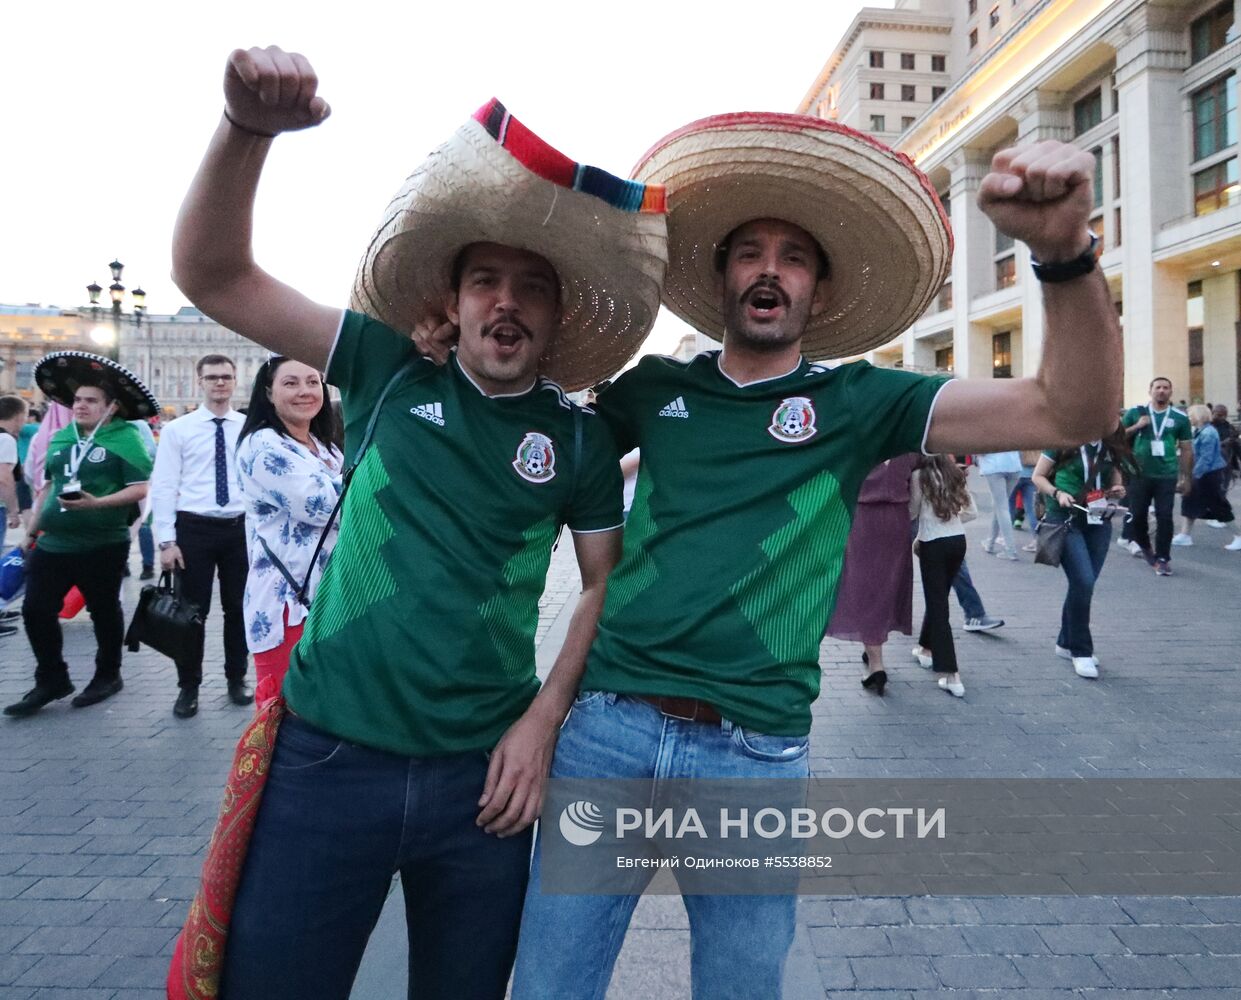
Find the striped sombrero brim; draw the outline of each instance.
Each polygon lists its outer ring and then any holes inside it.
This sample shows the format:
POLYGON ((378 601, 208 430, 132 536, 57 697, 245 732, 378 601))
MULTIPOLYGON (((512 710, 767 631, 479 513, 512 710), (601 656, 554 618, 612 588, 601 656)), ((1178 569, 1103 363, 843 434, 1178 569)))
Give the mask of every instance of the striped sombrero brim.
POLYGON ((81 386, 95 384, 104 378, 109 382, 118 405, 118 412, 123 419, 130 420, 151 418, 160 412, 160 404, 149 388, 135 375, 117 362, 105 357, 81 351, 64 351, 47 354, 37 364, 34 374, 35 383, 45 396, 67 406, 72 406, 75 393, 81 386))

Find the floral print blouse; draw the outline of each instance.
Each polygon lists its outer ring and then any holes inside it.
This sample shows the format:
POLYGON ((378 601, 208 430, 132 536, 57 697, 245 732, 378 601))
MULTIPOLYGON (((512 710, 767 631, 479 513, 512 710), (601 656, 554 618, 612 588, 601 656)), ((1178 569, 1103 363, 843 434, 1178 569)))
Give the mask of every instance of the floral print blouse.
MULTIPOLYGON (((295 598, 295 590, 271 561, 259 541, 260 536, 300 586, 306 574, 313 552, 341 491, 342 457, 338 449, 314 440, 318 453, 270 428, 262 428, 239 442, 236 454, 238 474, 245 501, 249 567, 243 609, 249 651, 257 653, 276 648, 283 642, 286 616, 289 627, 303 623, 308 610, 295 598)), ((338 518, 320 552, 309 590, 312 596, 340 531, 338 518)))

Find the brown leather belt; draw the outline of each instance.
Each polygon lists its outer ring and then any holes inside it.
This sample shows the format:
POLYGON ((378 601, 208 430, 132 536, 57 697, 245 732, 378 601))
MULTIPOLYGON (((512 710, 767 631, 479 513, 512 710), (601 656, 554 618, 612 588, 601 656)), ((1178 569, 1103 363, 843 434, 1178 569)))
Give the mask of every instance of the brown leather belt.
POLYGON ((664 715, 678 720, 719 724, 722 720, 722 716, 716 708, 708 703, 697 699, 682 697, 635 695, 637 699, 652 705, 664 715))

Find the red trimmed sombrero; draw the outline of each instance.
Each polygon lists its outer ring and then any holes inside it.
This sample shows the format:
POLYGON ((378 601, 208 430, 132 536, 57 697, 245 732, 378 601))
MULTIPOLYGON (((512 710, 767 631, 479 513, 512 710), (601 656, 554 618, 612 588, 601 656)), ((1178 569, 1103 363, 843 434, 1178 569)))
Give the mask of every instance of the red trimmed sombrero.
POLYGON ((38 363, 34 372, 34 381, 44 395, 68 407, 72 407, 75 393, 82 385, 94 385, 101 381, 108 381, 117 404, 118 414, 125 420, 146 419, 160 413, 160 404, 149 388, 135 375, 117 362, 105 357, 81 351, 62 351, 46 355, 38 363))
POLYGON ((828 308, 809 322, 802 344, 803 353, 814 360, 859 354, 893 340, 924 312, 949 274, 953 244, 947 217, 933 187, 908 157, 853 129, 813 117, 772 113, 736 113, 701 119, 666 136, 644 155, 632 174, 636 180, 665 186, 668 204, 668 266, 662 303, 696 329, 722 340, 725 325, 713 262, 715 248, 738 225, 760 218, 782 219, 800 226, 817 239, 831 261, 828 308))
POLYGON ((425 160, 394 197, 357 271, 350 305, 405 333, 426 316, 442 315, 453 261, 463 247, 475 242, 493 242, 539 253, 556 269, 562 289, 563 321, 540 364, 540 373, 571 391, 594 384, 621 369, 641 346, 657 316, 666 260, 666 230, 663 188, 623 179, 569 159, 528 130, 493 99, 425 160))

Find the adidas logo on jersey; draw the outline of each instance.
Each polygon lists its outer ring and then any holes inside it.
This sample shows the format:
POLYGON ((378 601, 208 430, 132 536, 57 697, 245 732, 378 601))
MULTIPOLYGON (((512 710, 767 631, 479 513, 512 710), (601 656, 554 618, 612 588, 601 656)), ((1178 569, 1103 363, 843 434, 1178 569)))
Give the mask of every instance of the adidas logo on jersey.
POLYGON ((445 421, 442 414, 442 402, 433 402, 415 406, 410 409, 411 414, 418 416, 440 426, 445 426, 445 421))
POLYGON ((688 418, 690 415, 682 397, 678 396, 675 400, 672 401, 659 411, 658 415, 662 417, 684 418, 688 418))

